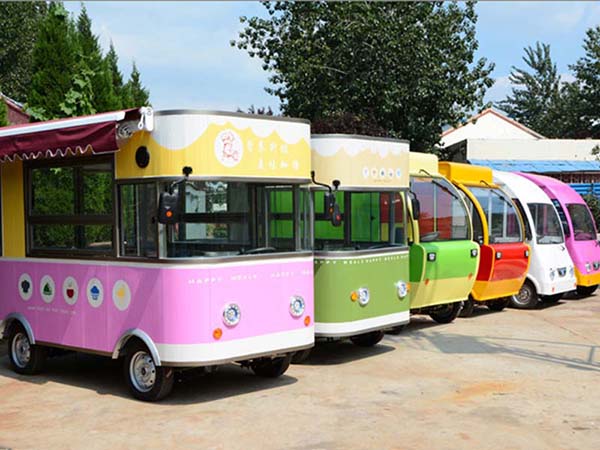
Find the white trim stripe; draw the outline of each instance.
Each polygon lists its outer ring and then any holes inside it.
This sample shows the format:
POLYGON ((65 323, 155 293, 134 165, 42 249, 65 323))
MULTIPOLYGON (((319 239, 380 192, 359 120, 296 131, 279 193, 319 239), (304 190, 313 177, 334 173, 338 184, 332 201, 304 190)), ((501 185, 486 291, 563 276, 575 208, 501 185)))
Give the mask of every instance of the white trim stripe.
POLYGON ((333 323, 315 322, 315 335, 318 337, 337 337, 350 336, 369 331, 374 330, 387 328, 408 323, 410 319, 410 313, 408 310, 401 312, 354 321, 346 322, 333 323))
POLYGON ((281 354, 295 349, 308 347, 314 345, 314 327, 310 326, 299 329, 228 341, 197 344, 155 344, 162 364, 167 365, 171 364, 208 365, 233 361, 238 361, 256 355, 281 354))

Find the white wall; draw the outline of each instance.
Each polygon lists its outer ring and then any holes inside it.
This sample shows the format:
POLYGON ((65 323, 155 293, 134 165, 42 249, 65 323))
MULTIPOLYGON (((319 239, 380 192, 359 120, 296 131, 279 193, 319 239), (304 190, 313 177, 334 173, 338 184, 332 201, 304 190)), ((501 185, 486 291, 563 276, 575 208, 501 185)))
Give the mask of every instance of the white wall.
POLYGON ((537 138, 523 129, 513 124, 491 112, 487 112, 477 119, 475 123, 471 122, 451 132, 447 135, 442 137, 441 144, 443 148, 466 139, 480 139, 484 138, 497 139, 513 139, 536 140, 537 138))
POLYGON ((510 160, 595 160, 590 151, 596 146, 600 146, 600 140, 546 139, 535 140, 529 139, 468 139, 467 144, 467 159, 510 160))

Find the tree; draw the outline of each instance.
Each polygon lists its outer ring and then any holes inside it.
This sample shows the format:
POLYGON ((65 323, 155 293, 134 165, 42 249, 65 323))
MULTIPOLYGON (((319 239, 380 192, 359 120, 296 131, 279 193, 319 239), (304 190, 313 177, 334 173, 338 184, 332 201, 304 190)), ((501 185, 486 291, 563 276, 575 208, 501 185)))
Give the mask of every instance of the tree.
POLYGON ((132 69, 132 72, 128 81, 125 86, 125 95, 124 108, 131 108, 145 106, 149 105, 149 91, 142 85, 139 72, 134 61, 132 69))
POLYGON ((37 40, 33 52, 33 75, 27 100, 28 112, 31 112, 36 119, 48 119, 65 116, 60 105, 72 86, 72 77, 77 68, 77 44, 74 26, 67 12, 60 3, 51 3, 47 14, 41 23, 37 40))
POLYGON ((112 94, 113 94, 110 108, 113 110, 117 110, 122 108, 125 95, 123 83, 123 77, 118 66, 118 57, 113 44, 111 41, 109 50, 104 59, 104 63, 108 73, 112 86, 112 94))
POLYGON ((85 6, 83 6, 77 20, 77 34, 80 53, 80 72, 77 77, 79 87, 74 86, 74 92, 77 93, 85 79, 89 77, 90 87, 92 97, 90 100, 93 109, 98 112, 103 112, 118 108, 113 108, 115 101, 111 78, 108 66, 104 60, 97 36, 91 31, 92 23, 91 19, 88 15, 85 6))
POLYGON ((32 54, 38 30, 47 10, 46 2, 0 2, 0 84, 3 88, 3 92, 10 97, 20 102, 25 102, 31 81, 33 59, 32 54))
POLYGON ((548 137, 556 137, 556 129, 553 122, 553 116, 560 93, 560 77, 557 72, 556 64, 552 61, 550 53, 550 45, 536 42, 535 48, 529 46, 524 49, 526 55, 522 58, 529 69, 523 69, 513 66, 509 79, 514 86, 512 90, 512 95, 508 95, 505 100, 498 102, 497 106, 506 112, 511 117, 523 124, 548 137))
POLYGON ((264 69, 272 73, 269 79, 272 85, 265 90, 280 99, 282 113, 312 120, 347 114, 363 118, 369 117, 393 136, 410 139, 415 150, 429 150, 438 142, 443 126, 464 120, 475 108, 483 106, 483 95, 493 82, 489 76, 493 67, 484 57, 474 61, 474 54, 478 46, 475 34, 476 15, 473 4, 388 2, 283 2, 265 3, 269 18, 252 17, 239 19, 247 26, 231 44, 262 60, 264 69))
POLYGON ((8 111, 7 106, 1 94, 0 95, 0 127, 3 127, 8 125, 8 111))
POLYGON ((576 125, 581 126, 586 132, 584 137, 595 138, 600 138, 600 26, 587 30, 583 46, 585 52, 584 56, 578 59, 576 63, 569 67, 574 72, 575 78, 574 87, 570 88, 577 90, 578 110, 576 125))

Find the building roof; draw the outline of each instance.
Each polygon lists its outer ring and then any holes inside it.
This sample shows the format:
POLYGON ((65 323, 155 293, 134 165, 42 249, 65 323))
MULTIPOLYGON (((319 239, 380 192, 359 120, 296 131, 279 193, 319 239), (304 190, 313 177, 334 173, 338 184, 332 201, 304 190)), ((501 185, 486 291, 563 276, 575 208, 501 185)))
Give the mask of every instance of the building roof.
POLYGON ((24 106, 20 103, 1 93, 0 94, 0 100, 4 101, 8 109, 8 121, 10 125, 15 125, 27 123, 30 121, 30 115, 24 111, 24 106))
POLYGON ((501 112, 492 108, 488 108, 467 120, 465 123, 455 128, 450 128, 444 131, 441 136, 442 144, 447 146, 466 139, 475 138, 495 138, 544 139, 544 136, 516 121, 508 117, 501 112))
POLYGON ((543 173, 580 172, 600 172, 600 161, 590 160, 585 161, 579 160, 499 160, 477 159, 468 159, 471 164, 487 166, 494 170, 510 172, 543 173))

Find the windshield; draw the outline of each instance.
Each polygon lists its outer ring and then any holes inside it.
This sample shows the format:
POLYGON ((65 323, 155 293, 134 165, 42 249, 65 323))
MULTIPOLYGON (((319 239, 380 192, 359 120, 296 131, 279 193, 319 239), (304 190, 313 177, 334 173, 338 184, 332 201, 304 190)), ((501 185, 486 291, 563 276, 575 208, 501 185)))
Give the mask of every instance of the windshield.
POLYGON ((529 203, 528 205, 534 224, 535 229, 537 236, 537 244, 559 244, 564 242, 564 238, 559 218, 555 209, 551 204, 529 203))
MULTIPOLYGON (((523 241, 520 221, 516 210, 513 204, 503 191, 497 188, 474 187, 469 189, 477 199, 483 210, 487 220, 490 243, 514 243, 523 241)), ((474 217, 476 212, 472 211, 474 217)))
POLYGON ((597 239, 595 226, 590 212, 587 206, 583 204, 567 204, 567 208, 572 222, 573 227, 574 239, 578 241, 593 240, 597 239))
MULTIPOLYGON (((308 191, 293 185, 211 181, 194 181, 185 184, 185 211, 180 222, 167 227, 167 257, 211 257, 306 250, 310 249, 309 213, 310 208, 308 191)), ((164 191, 168 184, 163 184, 164 191)))
POLYGON ((411 190, 416 196, 420 203, 420 216, 418 220, 420 241, 425 242, 471 239, 469 216, 464 203, 455 189, 448 181, 442 178, 424 177, 411 177, 411 190))
POLYGON ((328 251, 351 251, 365 249, 382 248, 406 245, 405 220, 405 208, 403 198, 399 192, 360 192, 342 191, 334 193, 342 216, 342 224, 337 227, 333 226, 328 218, 324 214, 324 191, 314 191, 315 218, 314 227, 315 240, 314 244, 315 250, 328 251))

